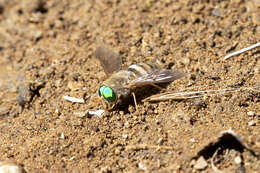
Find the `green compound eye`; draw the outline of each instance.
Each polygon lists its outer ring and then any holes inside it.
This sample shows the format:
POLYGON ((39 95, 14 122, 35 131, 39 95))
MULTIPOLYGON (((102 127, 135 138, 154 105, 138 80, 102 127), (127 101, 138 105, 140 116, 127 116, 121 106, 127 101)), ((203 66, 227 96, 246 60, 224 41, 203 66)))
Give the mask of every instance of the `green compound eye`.
POLYGON ((116 100, 116 95, 114 91, 110 88, 106 86, 102 86, 100 87, 98 92, 99 96, 103 96, 108 102, 115 102, 116 100))

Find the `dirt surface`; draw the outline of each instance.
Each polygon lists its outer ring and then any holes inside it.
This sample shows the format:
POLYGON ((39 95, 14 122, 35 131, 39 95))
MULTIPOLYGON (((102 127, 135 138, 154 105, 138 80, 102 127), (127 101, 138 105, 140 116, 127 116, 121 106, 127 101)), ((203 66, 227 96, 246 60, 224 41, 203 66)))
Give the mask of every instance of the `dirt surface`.
POLYGON ((260 0, 207 1, 187 0, 183 1, 159 0, 140 1, 136 0, 108 0, 100 1, 88 0, 84 1, 74 0, 63 1, 57 0, 48 1, 34 0, 0 0, 0 7, 0 149, 0 160, 13 160, 22 166, 26 172, 172 172, 212 172, 217 169, 228 172, 258 172, 260 168, 260 158, 245 149, 241 150, 234 146, 222 146, 212 151, 200 153, 221 131, 231 129, 242 137, 245 143, 260 154, 260 53, 258 48, 223 61, 224 56, 234 51, 247 47, 260 41, 260 0), (94 50, 101 44, 105 44, 123 57, 124 68, 138 62, 145 62, 156 56, 167 67, 191 74, 189 76, 174 82, 167 87, 167 91, 172 92, 233 88, 253 88, 227 94, 175 101, 171 100, 151 103, 142 101, 140 97, 145 98, 150 95, 138 94, 138 112, 132 102, 105 114, 103 117, 89 116, 86 112, 90 109, 99 109, 102 105, 93 101, 96 96, 96 91, 106 78, 104 71, 93 55, 94 50), (69 96, 85 99, 85 104, 67 102, 62 96, 69 96))

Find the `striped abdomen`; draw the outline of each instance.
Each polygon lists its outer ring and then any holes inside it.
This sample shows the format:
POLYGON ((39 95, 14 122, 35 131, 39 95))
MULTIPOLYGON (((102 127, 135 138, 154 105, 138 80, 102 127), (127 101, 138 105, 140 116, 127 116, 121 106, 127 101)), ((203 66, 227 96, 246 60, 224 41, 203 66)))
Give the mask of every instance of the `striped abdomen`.
POLYGON ((138 77, 147 75, 150 72, 156 69, 160 69, 161 67, 159 63, 157 62, 150 62, 146 63, 140 63, 132 65, 128 67, 127 71, 131 72, 131 74, 132 74, 134 78, 138 78, 138 77))

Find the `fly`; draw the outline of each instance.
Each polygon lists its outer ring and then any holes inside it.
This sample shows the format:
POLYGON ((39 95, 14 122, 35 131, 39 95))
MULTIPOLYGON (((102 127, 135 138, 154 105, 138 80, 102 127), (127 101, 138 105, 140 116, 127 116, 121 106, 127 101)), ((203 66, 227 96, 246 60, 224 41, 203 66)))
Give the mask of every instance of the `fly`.
POLYGON ((157 84, 169 83, 186 76, 186 73, 181 72, 167 69, 163 69, 159 61, 154 59, 155 60, 145 63, 140 63, 131 65, 127 69, 123 70, 121 69, 122 63, 122 58, 118 54, 106 47, 101 46, 96 49, 95 53, 95 57, 99 60, 107 76, 107 78, 103 83, 98 90, 98 97, 102 98, 102 102, 106 110, 111 110, 116 105, 121 102, 132 94, 133 94, 136 107, 136 101, 134 92, 135 88, 149 85, 161 88, 157 84))

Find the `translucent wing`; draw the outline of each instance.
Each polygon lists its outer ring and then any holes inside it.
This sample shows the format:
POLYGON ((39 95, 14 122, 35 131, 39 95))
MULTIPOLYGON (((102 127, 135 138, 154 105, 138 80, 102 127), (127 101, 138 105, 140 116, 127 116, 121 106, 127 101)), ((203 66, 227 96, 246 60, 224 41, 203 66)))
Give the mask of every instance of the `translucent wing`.
POLYGON ((146 75, 141 76, 138 78, 134 80, 129 83, 130 86, 139 86, 150 85, 164 83, 168 83, 173 82, 173 81, 181 78, 187 75, 187 74, 182 72, 170 70, 164 69, 156 69, 150 72, 146 75))
POLYGON ((116 53, 108 48, 103 46, 101 46, 97 48, 94 54, 95 54, 95 56, 100 62, 105 72, 108 76, 115 72, 120 70, 122 65, 122 60, 120 56, 116 53))

